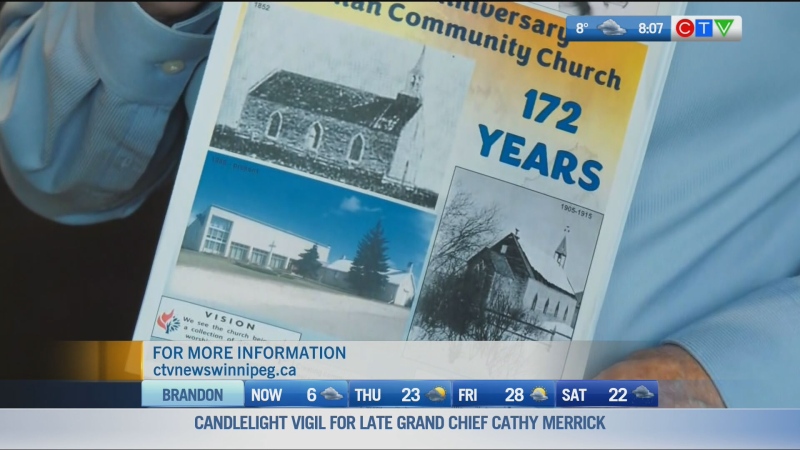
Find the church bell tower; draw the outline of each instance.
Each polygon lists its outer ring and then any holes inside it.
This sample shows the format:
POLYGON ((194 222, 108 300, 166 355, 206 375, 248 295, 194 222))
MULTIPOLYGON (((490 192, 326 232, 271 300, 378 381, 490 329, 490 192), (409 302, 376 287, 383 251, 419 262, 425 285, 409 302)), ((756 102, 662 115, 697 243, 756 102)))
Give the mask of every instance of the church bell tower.
POLYGON ((564 236, 561 242, 556 250, 555 249, 554 257, 557 263, 560 267, 565 268, 566 261, 567 257, 567 247, 566 238, 569 231, 569 227, 567 226, 564 231, 564 236))
POLYGON ((425 141, 422 124, 424 123, 423 112, 424 112, 422 91, 424 79, 424 62, 427 48, 424 46, 414 66, 407 74, 404 89, 397 94, 394 107, 399 113, 409 116, 401 135, 399 143, 388 172, 387 177, 403 186, 416 186, 418 171, 421 164, 423 148, 425 141))
POLYGON ((407 77, 406 84, 403 94, 416 98, 421 98, 421 90, 424 79, 423 68, 423 63, 426 51, 426 47, 423 47, 422 51, 415 65, 409 73, 407 77))

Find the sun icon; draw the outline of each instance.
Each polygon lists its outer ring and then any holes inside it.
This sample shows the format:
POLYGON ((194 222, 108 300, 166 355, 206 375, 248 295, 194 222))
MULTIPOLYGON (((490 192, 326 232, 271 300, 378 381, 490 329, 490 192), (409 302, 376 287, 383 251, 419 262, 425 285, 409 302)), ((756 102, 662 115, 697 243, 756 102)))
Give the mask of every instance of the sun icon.
POLYGON ((444 388, 440 386, 437 386, 432 389, 425 395, 430 401, 435 402, 443 402, 446 398, 447 394, 444 388))
POLYGON ((546 390, 542 387, 541 386, 534 388, 531 392, 530 397, 535 401, 540 402, 544 401, 548 399, 548 396, 546 390))

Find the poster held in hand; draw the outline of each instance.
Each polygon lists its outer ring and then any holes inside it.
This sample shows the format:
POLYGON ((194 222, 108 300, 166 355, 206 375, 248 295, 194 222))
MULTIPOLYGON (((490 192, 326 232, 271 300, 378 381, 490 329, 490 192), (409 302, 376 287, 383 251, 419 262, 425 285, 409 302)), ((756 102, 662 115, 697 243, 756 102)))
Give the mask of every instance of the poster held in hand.
MULTIPOLYGON (((568 42, 563 9, 547 4, 500 2, 363 3, 225 3, 136 330, 134 340, 225 341, 343 341, 372 354, 373 363, 403 371, 404 375, 554 377, 581 377, 586 358, 584 341, 591 340, 671 57, 672 44, 568 42), (417 343, 436 341, 447 357, 426 353, 417 343)), ((659 14, 682 14, 683 4, 648 3, 659 14)), ((347 370, 369 380, 369 368, 347 370)))

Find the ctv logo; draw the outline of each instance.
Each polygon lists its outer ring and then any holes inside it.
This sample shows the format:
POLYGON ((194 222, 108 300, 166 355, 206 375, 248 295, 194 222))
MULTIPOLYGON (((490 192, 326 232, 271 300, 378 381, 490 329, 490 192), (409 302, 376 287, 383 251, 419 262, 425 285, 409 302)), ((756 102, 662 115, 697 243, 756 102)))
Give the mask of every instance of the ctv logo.
POLYGON ((682 39, 703 40, 741 40, 741 17, 710 18, 682 17, 675 21, 673 28, 674 33, 677 37, 682 39))

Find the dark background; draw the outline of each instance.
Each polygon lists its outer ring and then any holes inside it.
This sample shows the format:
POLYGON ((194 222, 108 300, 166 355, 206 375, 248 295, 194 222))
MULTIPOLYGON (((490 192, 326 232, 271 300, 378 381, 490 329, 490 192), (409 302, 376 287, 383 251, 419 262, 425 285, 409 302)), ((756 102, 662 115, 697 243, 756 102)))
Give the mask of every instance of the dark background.
MULTIPOLYGON (((36 379, 51 372, 52 363, 49 352, 44 351, 48 342, 74 340, 131 340, 172 187, 172 181, 165 184, 130 218, 95 226, 69 227, 50 222, 32 213, 17 201, 0 175, 0 362, 0 379, 36 379)), ((103 391, 92 397, 109 397, 103 391)), ((21 393, 30 391, 16 387, 21 393)), ((1 10, 6 2, 0 2, 1 10)))
MULTIPOLYGON (((131 340, 174 180, 167 181, 132 217, 95 226, 75 227, 60 225, 35 215, 19 203, 0 176, 0 356, 18 353, 13 348, 22 349, 25 341, 108 340, 131 340)), ((0 2, 1 9, 6 2, 0 2)))
POLYGON ((57 224, 33 214, 17 200, 0 176, 0 359, 3 363, 1 379, 18 379, 35 378, 44 371, 47 357, 34 349, 46 342, 78 340, 131 340, 142 300, 174 180, 167 182, 133 215, 128 218, 97 225, 76 227, 57 224))

